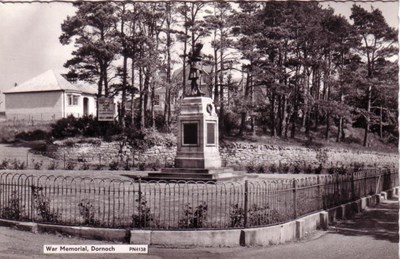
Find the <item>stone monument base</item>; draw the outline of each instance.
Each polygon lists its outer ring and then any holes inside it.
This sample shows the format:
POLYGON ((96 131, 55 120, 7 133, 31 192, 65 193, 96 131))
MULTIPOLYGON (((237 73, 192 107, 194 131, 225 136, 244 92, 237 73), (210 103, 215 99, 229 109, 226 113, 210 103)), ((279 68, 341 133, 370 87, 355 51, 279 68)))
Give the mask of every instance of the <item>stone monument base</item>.
POLYGON ((145 179, 150 180, 172 180, 203 181, 236 180, 242 179, 245 175, 245 172, 237 172, 229 168, 221 168, 221 158, 219 152, 219 146, 218 117, 212 99, 208 97, 197 96, 193 97, 187 97, 182 100, 180 113, 178 117, 177 153, 175 160, 175 168, 165 168, 161 172, 149 173, 145 179))
POLYGON ((200 181, 204 182, 229 181, 237 181, 245 179, 249 176, 243 171, 235 171, 231 168, 202 169, 198 168, 165 168, 159 172, 149 173, 147 177, 141 179, 148 180, 154 180, 177 181, 181 180, 186 181, 200 181))

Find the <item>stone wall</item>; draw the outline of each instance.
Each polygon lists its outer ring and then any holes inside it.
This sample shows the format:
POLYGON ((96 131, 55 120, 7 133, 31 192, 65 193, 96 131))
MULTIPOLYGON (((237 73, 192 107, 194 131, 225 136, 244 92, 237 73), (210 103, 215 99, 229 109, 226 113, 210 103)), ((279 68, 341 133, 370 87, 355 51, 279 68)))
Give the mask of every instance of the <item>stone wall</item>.
MULTIPOLYGON (((223 166, 240 167, 244 167, 250 164, 256 165, 263 164, 268 166, 273 164, 277 165, 282 164, 306 164, 315 167, 322 163, 324 167, 342 165, 347 166, 356 163, 362 163, 367 166, 382 165, 398 166, 398 153, 385 153, 366 151, 355 151, 347 149, 333 149, 325 148, 319 149, 294 146, 281 146, 242 142, 231 142, 221 145, 220 150, 223 166)), ((100 163, 106 165, 112 161, 129 161, 131 164, 133 159, 135 166, 139 163, 151 163, 157 161, 161 166, 166 164, 171 165, 173 164, 176 152, 176 146, 169 147, 163 146, 154 146, 143 152, 122 145, 118 142, 98 142, 96 143, 77 143, 68 146, 64 145, 57 146, 56 156, 60 158, 64 157, 68 160, 73 160, 95 164, 100 163)))
POLYGON ((363 163, 366 165, 398 165, 398 154, 392 153, 367 152, 355 151, 348 149, 340 149, 320 148, 320 149, 295 146, 285 147, 281 146, 241 142, 233 142, 221 146, 220 152, 223 160, 227 166, 237 166, 251 164, 251 163, 256 164, 276 165, 280 164, 303 164, 304 162, 308 165, 310 164, 315 167, 322 163, 324 167, 336 166, 341 165, 348 166, 355 163, 363 163))

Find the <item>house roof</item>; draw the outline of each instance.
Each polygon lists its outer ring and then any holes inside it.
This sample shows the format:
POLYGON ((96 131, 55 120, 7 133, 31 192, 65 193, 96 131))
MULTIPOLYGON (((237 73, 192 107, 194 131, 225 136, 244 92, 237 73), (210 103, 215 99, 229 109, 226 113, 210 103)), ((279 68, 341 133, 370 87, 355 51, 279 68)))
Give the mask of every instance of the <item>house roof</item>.
POLYGON ((95 89, 90 89, 93 88, 86 85, 80 87, 72 84, 64 78, 61 74, 56 72, 52 70, 49 70, 13 88, 4 91, 5 94, 14 93, 39 92, 58 91, 62 91, 83 93, 94 94, 96 93, 95 89))

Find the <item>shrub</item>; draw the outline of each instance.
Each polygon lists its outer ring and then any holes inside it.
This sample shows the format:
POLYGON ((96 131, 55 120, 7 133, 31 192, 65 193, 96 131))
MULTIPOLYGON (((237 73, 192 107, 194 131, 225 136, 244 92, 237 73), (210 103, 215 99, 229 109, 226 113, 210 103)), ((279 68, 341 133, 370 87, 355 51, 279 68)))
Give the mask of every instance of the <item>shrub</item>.
POLYGON ((305 169, 305 173, 308 174, 312 174, 313 172, 312 166, 309 164, 305 169))
POLYGON ((300 168, 301 167, 297 164, 294 165, 293 173, 295 174, 299 174, 301 172, 300 168))
POLYGON ((162 166, 161 162, 157 159, 149 163, 149 169, 150 167, 153 171, 157 171, 160 170, 162 166))
POLYGON ((17 191, 13 191, 6 207, 4 208, 3 209, 2 213, 2 217, 7 219, 18 220, 22 219, 23 214, 25 206, 21 204, 20 197, 19 199, 17 191))
POLYGON ((52 129, 51 134, 54 138, 58 138, 73 137, 79 134, 79 130, 76 126, 76 121, 77 119, 73 116, 71 115, 66 118, 63 118, 57 121, 56 123, 51 125, 52 129))
POLYGON ((345 167, 341 166, 342 167, 332 167, 328 168, 328 173, 331 174, 345 174, 347 173, 347 169, 345 167))
POLYGON ((252 162, 250 162, 250 163, 246 165, 246 172, 249 173, 255 173, 257 172, 255 164, 252 162))
POLYGON ((104 166, 105 165, 99 164, 98 164, 94 166, 94 169, 97 170, 103 170, 104 166))
POLYGON ((74 170, 75 168, 75 163, 71 161, 68 161, 66 164, 65 169, 68 170, 74 170))
POLYGON ((136 215, 135 212, 132 216, 132 226, 135 227, 145 227, 149 226, 152 221, 154 220, 151 211, 150 207, 147 205, 147 201, 144 195, 143 197, 142 195, 141 200, 137 199, 136 198, 136 202, 140 203, 138 205, 138 212, 136 215))
POLYGON ((265 165, 261 163, 259 165, 258 164, 256 169, 258 174, 263 174, 267 173, 267 170, 265 165))
POLYGON ((80 170, 89 170, 90 169, 90 165, 87 163, 83 163, 80 168, 80 170))
POLYGON ((139 164, 138 162, 138 170, 141 171, 145 171, 146 169, 146 164, 144 162, 140 162, 139 164))
POLYGON ((205 202, 201 202, 194 210, 193 208, 189 203, 185 205, 183 218, 179 219, 178 226, 182 228, 200 228, 205 227, 205 226, 207 219, 208 206, 205 202))
POLYGON ((36 163, 35 159, 32 159, 32 163, 34 167, 35 170, 41 170, 41 169, 43 165, 43 161, 41 160, 42 161, 37 161, 36 163))
POLYGON ((53 160, 52 160, 47 168, 49 170, 56 170, 58 167, 59 163, 57 161, 53 160))
POLYGON ((26 166, 25 162, 22 162, 16 159, 15 158, 12 162, 12 169, 17 170, 23 170, 27 167, 26 166))
POLYGON ((290 167, 288 164, 280 164, 279 167, 279 172, 285 174, 289 173, 290 167))
POLYGON ((277 172, 277 168, 275 164, 273 164, 275 163, 271 164, 269 169, 270 173, 276 173, 277 172))
POLYGON ((0 165, 0 170, 8 169, 10 164, 10 161, 7 159, 3 159, 3 160, 0 165))
POLYGON ((95 219, 95 208, 91 202, 87 199, 82 199, 80 203, 78 204, 80 215, 83 217, 85 226, 86 225, 99 225, 100 222, 99 221, 95 219))
POLYGON ((240 208, 238 204, 234 204, 236 205, 231 205, 232 210, 230 211, 229 216, 230 221, 229 222, 229 226, 232 227, 243 227, 244 225, 245 212, 243 208, 240 208))
POLYGON ((26 132, 24 131, 17 134, 15 136, 16 139, 19 139, 27 141, 42 140, 48 139, 49 137, 49 133, 45 131, 38 129, 35 130, 31 132, 26 132))
POLYGON ((321 173, 323 169, 323 168, 322 164, 318 164, 320 165, 316 168, 315 169, 315 174, 321 174, 321 173))
POLYGON ((253 204, 249 210, 248 214, 249 220, 249 226, 254 226, 267 225, 276 223, 281 222, 285 220, 285 217, 282 215, 277 211, 273 209, 270 209, 268 205, 264 207, 259 207, 258 205, 254 204, 253 204))
POLYGON ((131 169, 131 164, 129 163, 129 159, 126 159, 125 163, 124 161, 123 169, 126 171, 130 171, 131 169))
POLYGON ((231 135, 233 131, 239 129, 240 125, 240 115, 229 110, 227 110, 224 114, 223 120, 224 118, 223 124, 224 126, 224 130, 227 135, 231 135))
POLYGON ((114 170, 114 171, 119 169, 119 162, 114 160, 110 162, 109 165, 109 170, 114 170))
POLYGON ((366 164, 362 163, 355 162, 353 165, 353 171, 356 172, 362 171, 365 167, 365 165, 366 164))
POLYGON ((96 137, 111 138, 109 137, 122 133, 122 129, 117 123, 113 122, 103 122, 99 121, 91 116, 85 116, 81 118, 76 118, 73 116, 69 116, 66 118, 60 119, 55 123, 51 125, 52 129, 50 134, 55 138, 62 139, 68 137, 74 137, 79 135, 87 137, 96 137))
POLYGON ((60 214, 53 211, 51 211, 50 204, 50 199, 41 193, 42 189, 43 188, 39 187, 32 186, 32 193, 34 200, 34 205, 36 209, 39 216, 41 216, 42 220, 46 222, 57 222, 60 216, 60 214))

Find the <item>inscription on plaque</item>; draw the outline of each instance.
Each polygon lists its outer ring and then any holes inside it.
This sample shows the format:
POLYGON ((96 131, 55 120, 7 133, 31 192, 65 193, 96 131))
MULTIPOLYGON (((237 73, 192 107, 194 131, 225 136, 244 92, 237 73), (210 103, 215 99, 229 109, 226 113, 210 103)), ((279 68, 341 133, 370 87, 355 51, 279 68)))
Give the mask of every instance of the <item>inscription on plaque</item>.
POLYGON ((197 145, 198 143, 198 123, 183 123, 183 144, 186 145, 197 145))
POLYGON ((207 144, 213 145, 214 143, 215 145, 215 123, 207 123, 207 144))

